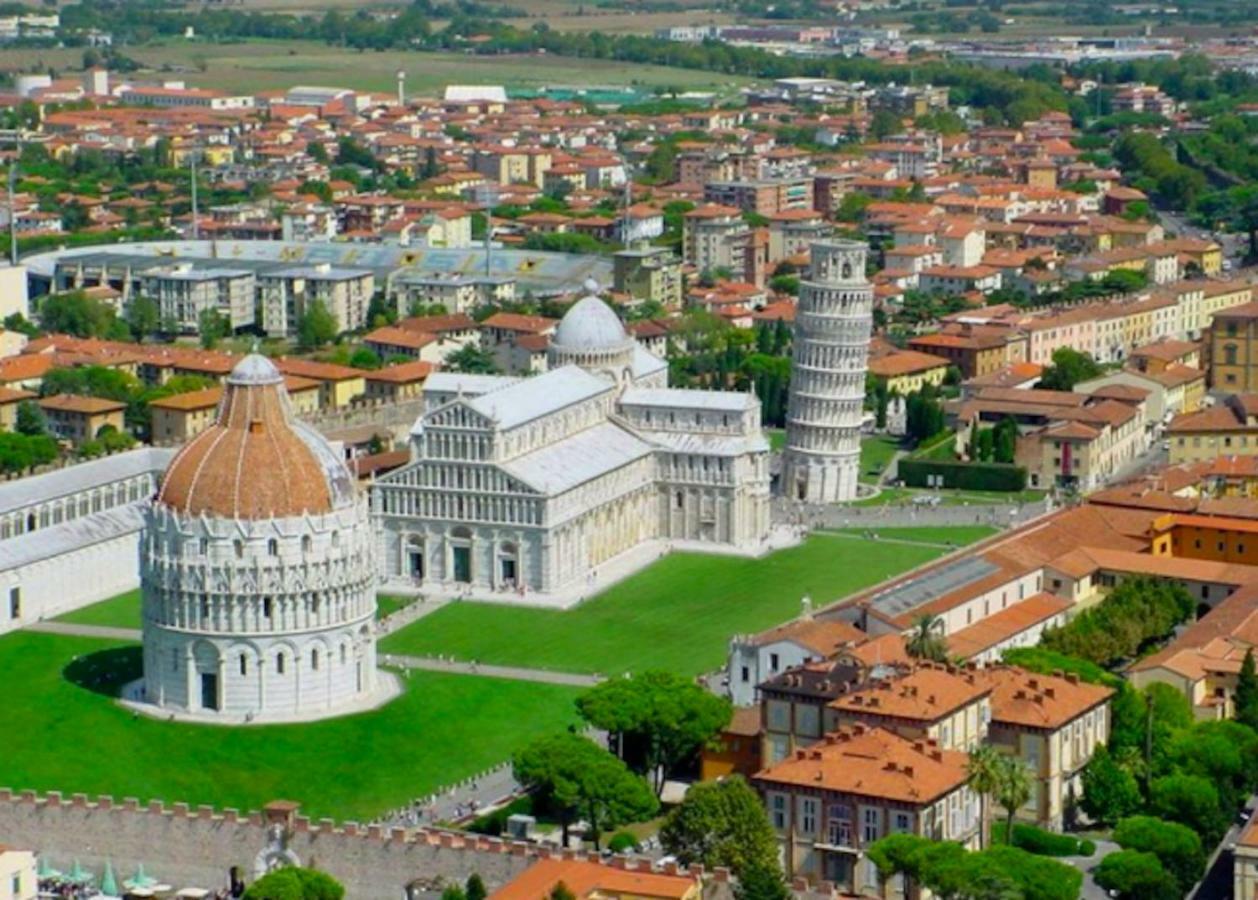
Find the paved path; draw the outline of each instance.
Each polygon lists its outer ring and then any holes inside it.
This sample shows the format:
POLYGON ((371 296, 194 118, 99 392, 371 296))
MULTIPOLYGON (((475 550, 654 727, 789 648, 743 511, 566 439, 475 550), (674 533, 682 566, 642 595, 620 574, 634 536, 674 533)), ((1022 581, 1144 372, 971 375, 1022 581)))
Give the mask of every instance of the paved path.
POLYGON ((876 534, 872 537, 862 534, 833 530, 820 530, 812 533, 819 536, 841 539, 865 541, 874 541, 885 544, 900 544, 905 545, 934 547, 942 549, 959 549, 960 545, 949 542, 930 541, 905 538, 888 537, 876 534))
POLYGON ((142 640, 142 632, 138 629, 133 629, 103 626, 99 626, 51 621, 40 621, 25 627, 28 630, 53 634, 134 641, 142 640))
POLYGON ((584 687, 591 687, 605 680, 601 675, 573 673, 518 667, 503 666, 401 655, 381 654, 381 664, 410 669, 520 680, 543 683, 584 687))
POLYGON ((1092 872, 1099 864, 1104 857, 1120 849, 1118 845, 1109 840, 1099 839, 1093 839, 1096 846, 1096 853, 1090 857, 1063 857, 1058 860, 1079 870, 1084 876, 1080 894, 1081 900, 1109 900, 1109 895, 1106 890, 1097 885, 1093 879, 1092 872))

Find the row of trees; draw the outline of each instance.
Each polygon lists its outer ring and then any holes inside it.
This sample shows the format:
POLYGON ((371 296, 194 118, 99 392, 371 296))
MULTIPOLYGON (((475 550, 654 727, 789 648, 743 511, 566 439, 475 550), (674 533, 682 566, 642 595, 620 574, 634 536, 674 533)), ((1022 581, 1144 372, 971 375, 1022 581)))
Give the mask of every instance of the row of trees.
POLYGON ((1124 580, 1097 605, 1078 614, 1063 626, 1045 630, 1041 645, 1049 649, 1107 666, 1133 657, 1149 642, 1164 639, 1179 625, 1194 615, 1195 601, 1180 584, 1146 576, 1136 576, 1124 580))
POLYGON ((956 842, 942 842, 910 834, 893 834, 880 839, 868 848, 868 855, 885 881, 899 875, 906 880, 906 897, 911 886, 925 888, 944 900, 977 900, 981 898, 1023 898, 1027 900, 1076 900, 1082 885, 1082 873, 1067 865, 1006 845, 992 847, 978 852, 969 852, 956 842))

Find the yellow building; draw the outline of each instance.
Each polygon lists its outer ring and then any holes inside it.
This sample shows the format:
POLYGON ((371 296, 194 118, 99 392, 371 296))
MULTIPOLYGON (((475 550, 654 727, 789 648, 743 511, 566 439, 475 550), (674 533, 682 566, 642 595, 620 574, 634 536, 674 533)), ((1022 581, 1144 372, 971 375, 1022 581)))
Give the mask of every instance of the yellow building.
POLYGON ((37 866, 35 852, 22 850, 0 845, 0 900, 36 900, 39 895, 37 866))
MULTIPOLYGON (((173 395, 150 402, 151 424, 151 439, 154 444, 182 444, 201 433, 216 420, 217 410, 223 391, 220 386, 173 395)), ((285 375, 285 382, 293 412, 299 417, 318 412, 320 401, 320 384, 315 380, 285 375)))
POLYGON ((1233 890, 1232 897, 1236 900, 1252 900, 1258 896, 1258 818, 1254 818, 1244 829, 1236 843, 1233 853, 1233 890))
POLYGON ((1155 518, 1151 525, 1152 539, 1151 553, 1156 556, 1168 556, 1248 566, 1258 566, 1258 522, 1246 519, 1218 516, 1173 513, 1155 518))
POLYGON ((411 362, 388 366, 366 374, 366 397, 371 400, 393 402, 420 396, 427 378, 437 367, 429 362, 418 360, 411 362))
POLYGON ((108 425, 121 432, 125 429, 124 414, 127 404, 95 397, 65 394, 41 398, 39 405, 44 413, 48 430, 55 438, 77 444, 95 438, 102 428, 108 425))
POLYGON ((1209 333, 1210 384, 1217 390, 1238 393, 1258 391, 1258 300, 1214 313, 1209 333))
POLYGON ((16 429, 17 409, 23 401, 36 398, 38 394, 28 391, 14 388, 0 387, 0 431, 12 431, 16 429))
POLYGON ((1185 413, 1173 418, 1164 433, 1169 444, 1170 463, 1174 465, 1186 462, 1208 461, 1223 456, 1239 455, 1244 456, 1258 455, 1258 394, 1230 395, 1223 403, 1194 412, 1185 413))
POLYGON ((888 392, 904 396, 918 392, 926 385, 938 386, 943 383, 951 363, 948 359, 932 354, 909 350, 895 350, 881 356, 869 359, 868 371, 877 379, 885 383, 888 392))
POLYGON ((283 358, 274 361, 285 377, 291 375, 316 381, 320 384, 319 403, 321 409, 335 409, 348 406, 354 399, 366 393, 366 371, 345 366, 303 359, 283 358))

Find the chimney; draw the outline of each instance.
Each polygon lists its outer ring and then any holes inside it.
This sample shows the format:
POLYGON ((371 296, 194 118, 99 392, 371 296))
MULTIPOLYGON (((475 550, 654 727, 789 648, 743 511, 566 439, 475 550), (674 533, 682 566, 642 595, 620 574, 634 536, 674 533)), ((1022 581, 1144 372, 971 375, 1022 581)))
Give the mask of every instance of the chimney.
POLYGON ((912 766, 905 765, 902 770, 905 775, 911 778, 914 774, 914 770, 912 766))
POLYGON ((1076 685, 1080 682, 1077 674, 1073 673, 1067 673, 1065 677, 1066 681, 1071 684, 1076 685))

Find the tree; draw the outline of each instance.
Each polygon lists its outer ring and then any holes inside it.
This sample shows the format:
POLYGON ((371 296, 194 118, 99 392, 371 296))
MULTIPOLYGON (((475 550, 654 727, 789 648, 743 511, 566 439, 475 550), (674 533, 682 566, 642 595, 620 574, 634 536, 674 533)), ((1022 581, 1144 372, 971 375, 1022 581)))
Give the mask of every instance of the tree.
POLYGON ((220 341, 230 333, 230 322, 218 310, 206 308, 200 312, 198 318, 198 330, 201 347, 207 350, 214 349, 220 341))
POLYGON ((1214 845, 1226 830, 1228 817, 1221 809, 1218 790, 1208 779, 1199 775, 1181 774, 1171 774, 1153 780, 1150 786, 1148 809, 1151 814, 1159 818, 1183 824, 1201 835, 1205 844, 1214 845))
POLYGON ((1032 794, 1038 787, 1031 771, 1022 761, 1014 757, 1001 755, 997 772, 995 797, 1006 813, 1005 844, 1012 844, 1012 836, 1014 819, 1018 811, 1031 798, 1032 794))
POLYGON ((568 887, 565 882, 561 880, 552 888, 548 895, 548 900, 577 900, 576 896, 568 887))
POLYGON ((487 894, 487 889, 479 873, 472 873, 465 882, 464 893, 466 900, 486 900, 487 894))
POLYGON ((321 871, 298 867, 285 867, 274 871, 256 881, 246 889, 242 900, 341 900, 345 895, 344 887, 329 875, 321 871))
POLYGON ((1234 698, 1235 720, 1252 728, 1258 729, 1258 676, 1255 671, 1255 662, 1252 648, 1247 648, 1238 677, 1234 698))
POLYGON ((746 868, 741 875, 735 889, 735 897, 739 900, 791 900, 793 895, 786 885, 781 872, 776 864, 757 863, 746 868))
POLYGON ((621 756, 635 765, 635 769, 650 778, 658 796, 662 792, 665 779, 675 766, 689 758, 728 724, 732 713, 729 701, 713 694, 694 682, 668 672, 650 671, 603 682, 579 697, 576 705, 583 718, 593 726, 609 733, 618 743, 621 756))
POLYGON ((1094 879, 1098 885, 1117 894, 1121 900, 1176 900, 1181 896, 1174 877, 1165 870, 1154 854, 1132 850, 1122 850, 1105 856, 1094 872, 1094 879))
POLYGON ((629 771, 621 760, 582 736, 566 732, 537 740, 515 755, 513 762, 515 777, 527 788, 537 792, 539 801, 551 807, 560 820, 565 846, 570 825, 578 817, 584 818, 590 828, 595 848, 599 848, 599 836, 603 830, 649 818, 658 810, 658 801, 644 780, 629 771))
POLYGON ((1017 422, 1011 417, 1006 416, 993 428, 994 444, 994 461, 998 463, 1007 463, 1011 464, 1015 462, 1018 431, 1017 422))
POLYGON ((46 418, 41 407, 35 401, 27 399, 20 402, 17 408, 15 426, 17 433, 29 436, 44 435, 48 432, 46 418))
POLYGON ((717 782, 701 782, 692 786, 681 803, 669 815, 660 832, 660 840, 664 848, 684 865, 699 863, 709 869, 719 866, 728 868, 737 876, 749 867, 777 865, 777 839, 756 793, 741 776, 734 775, 717 782))
POLYGON ((980 838, 980 849, 988 845, 990 841, 990 806, 992 797, 998 789, 1001 772, 1000 765, 1000 753, 991 744, 980 744, 969 752, 967 763, 967 778, 970 788, 979 796, 981 825, 980 838))
POLYGON ((102 302, 89 298, 81 291, 73 291, 65 293, 50 295, 42 300, 38 308, 38 316, 41 326, 45 331, 68 334, 83 338, 107 336, 115 320, 115 315, 112 309, 102 302))
POLYGON ((336 320, 321 301, 315 300, 309 304, 299 319, 297 328, 299 348, 309 350, 324 346, 336 338, 338 331, 336 320))
POLYGON ((1072 867, 1057 861, 1032 854, 1022 849, 1006 845, 999 845, 974 855, 988 860, 1014 880, 1020 889, 1023 900, 1077 900, 1082 886, 1082 873, 1072 867))
POLYGON ((1142 800, 1137 782, 1131 773, 1119 766, 1105 745, 1098 745, 1083 772, 1081 808, 1093 821, 1105 825, 1112 825, 1121 819, 1134 813, 1140 808, 1142 800))
POLYGON ((1076 383, 1100 376, 1101 368, 1089 354, 1066 347, 1054 351, 1051 365, 1044 369, 1038 388, 1065 391, 1072 391, 1076 383))
POLYGON ((456 884, 452 884, 444 887, 440 896, 440 900, 466 900, 466 896, 463 888, 456 884))
POLYGON ((1179 823, 1165 821, 1149 816, 1135 816, 1121 820, 1114 832, 1114 840, 1124 849, 1154 853, 1165 869, 1175 877, 1182 893, 1186 896, 1190 889, 1204 874, 1206 858, 1200 836, 1191 829, 1179 823))
POLYGON ((492 353, 473 344, 468 344, 446 357, 444 365, 445 370, 455 372, 471 374, 496 374, 500 371, 492 353))
POLYGON ((903 120, 892 111, 885 109, 880 109, 872 116, 868 129, 869 136, 878 141, 897 133, 903 129, 903 120))
POLYGON ((157 303, 151 297, 137 296, 131 300, 126 309, 125 318, 134 340, 141 341, 146 337, 157 332, 160 325, 160 311, 157 303))
POLYGON ((916 619, 912 633, 906 643, 906 652, 914 658, 943 662, 947 661, 947 642, 942 633, 942 622, 936 615, 923 614, 916 619))

